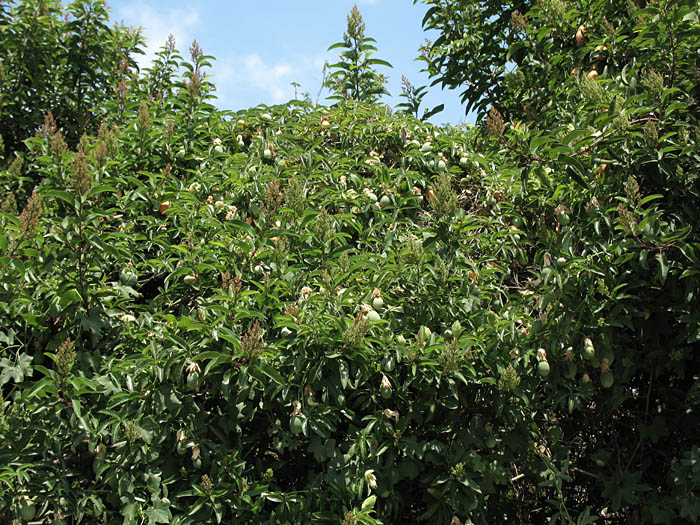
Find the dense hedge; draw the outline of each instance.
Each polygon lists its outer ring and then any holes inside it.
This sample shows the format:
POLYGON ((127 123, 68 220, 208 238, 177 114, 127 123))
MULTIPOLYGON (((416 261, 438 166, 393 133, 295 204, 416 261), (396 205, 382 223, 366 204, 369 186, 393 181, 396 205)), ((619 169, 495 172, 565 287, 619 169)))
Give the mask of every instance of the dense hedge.
MULTIPOLYGON (((695 522, 700 514, 697 428, 700 403, 698 271, 698 106, 691 87, 665 86, 663 74, 636 64, 591 80, 566 74, 557 97, 562 119, 551 128, 516 120, 506 123, 495 109, 480 128, 437 127, 377 105, 348 101, 327 109, 299 101, 236 112, 216 111, 205 72, 209 60, 194 43, 188 63, 168 44, 153 67, 104 106, 108 117, 98 131, 69 149, 51 115, 18 157, 5 154, 0 239, 0 439, 0 520, 35 519, 58 523, 385 523, 610 522, 695 522)), ((677 14, 677 29, 697 38, 697 8, 677 14)), ((639 45, 653 48, 648 35, 639 45)))

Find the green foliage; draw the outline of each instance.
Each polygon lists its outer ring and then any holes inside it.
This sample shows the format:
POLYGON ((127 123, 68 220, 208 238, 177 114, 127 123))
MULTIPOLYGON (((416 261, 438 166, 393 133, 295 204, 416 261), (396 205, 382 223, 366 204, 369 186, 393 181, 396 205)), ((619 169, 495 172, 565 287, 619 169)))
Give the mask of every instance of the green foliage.
POLYGON ((0 520, 29 519, 97 523, 494 523, 697 522, 700 475, 695 430, 700 422, 698 164, 697 52, 700 45, 697 5, 668 0, 617 17, 609 3, 544 3, 524 12, 518 26, 528 56, 503 86, 502 103, 490 110, 483 128, 434 127, 402 112, 392 117, 384 106, 348 100, 326 109, 301 101, 234 112, 216 111, 206 73, 211 61, 194 42, 185 61, 169 40, 150 69, 125 83, 103 107, 105 117, 96 131, 69 145, 59 123, 50 116, 25 138, 26 151, 0 172, 0 520), (557 27, 606 18, 616 31, 587 37, 555 53, 557 27), (572 65, 598 61, 603 45, 610 51, 597 79, 570 75, 572 65), (535 112, 516 112, 519 96, 532 102, 535 112), (552 90, 549 102, 537 86, 552 90))
POLYGON ((121 81, 128 80, 135 65, 134 54, 141 53, 142 37, 130 28, 120 25, 108 26, 109 16, 106 4, 103 0, 78 0, 66 4, 56 0, 33 0, 17 2, 3 2, 0 6, 0 48, 4 49, 0 63, 0 128, 7 154, 22 149, 22 140, 33 135, 41 125, 46 115, 51 112, 61 128, 64 137, 71 146, 75 146, 83 133, 95 133, 104 115, 105 103, 112 99, 121 81))
POLYGON ((365 35, 365 25, 356 4, 347 17, 347 29, 343 36, 343 41, 332 45, 327 50, 342 48, 340 61, 328 66, 330 72, 323 85, 331 91, 330 100, 352 100, 365 103, 376 103, 382 95, 389 94, 385 88, 386 78, 375 70, 374 66, 378 65, 392 67, 390 63, 371 56, 378 50, 373 44, 375 40, 365 35))

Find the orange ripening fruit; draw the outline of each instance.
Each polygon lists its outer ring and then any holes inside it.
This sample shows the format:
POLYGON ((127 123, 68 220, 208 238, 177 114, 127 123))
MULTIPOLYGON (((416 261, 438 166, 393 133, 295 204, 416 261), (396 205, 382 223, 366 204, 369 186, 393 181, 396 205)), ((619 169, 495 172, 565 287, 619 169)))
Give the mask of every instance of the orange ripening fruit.
POLYGON ((576 33, 575 38, 578 47, 580 47, 584 45, 585 41, 584 32, 585 34, 585 29, 583 25, 580 25, 576 33))
POLYGON ((592 80, 596 79, 599 74, 597 71, 598 70, 593 69, 587 74, 588 79, 592 80))

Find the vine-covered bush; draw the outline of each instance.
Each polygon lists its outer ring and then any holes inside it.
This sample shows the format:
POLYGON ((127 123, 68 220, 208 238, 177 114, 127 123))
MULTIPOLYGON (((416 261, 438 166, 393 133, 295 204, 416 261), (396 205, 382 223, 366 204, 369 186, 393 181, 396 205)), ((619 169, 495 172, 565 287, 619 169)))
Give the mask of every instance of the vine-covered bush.
POLYGON ((379 105, 342 101, 330 109, 298 101, 234 112, 216 111, 206 73, 210 60, 194 42, 185 62, 169 40, 151 69, 131 80, 105 105, 102 126, 70 148, 52 115, 25 140, 26 152, 4 158, 0 223, 0 519, 68 523, 492 523, 573 522, 692 523, 699 515, 696 429, 700 401, 698 271, 697 93, 690 79, 697 71, 698 9, 679 2, 660 2, 635 13, 626 33, 577 40, 575 25, 584 12, 571 7, 563 18, 546 16, 551 1, 515 18, 529 57, 515 72, 532 91, 504 91, 504 101, 531 98, 537 119, 491 110, 480 128, 437 127, 379 105), (604 44, 611 54, 595 79, 560 73, 558 85, 547 86, 537 67, 557 68, 563 57, 543 66, 534 56, 585 57, 604 44), (655 41, 676 41, 674 74, 654 55, 655 41), (548 52, 565 35, 573 41, 572 52, 548 52), (550 103, 535 87, 553 90, 550 103))

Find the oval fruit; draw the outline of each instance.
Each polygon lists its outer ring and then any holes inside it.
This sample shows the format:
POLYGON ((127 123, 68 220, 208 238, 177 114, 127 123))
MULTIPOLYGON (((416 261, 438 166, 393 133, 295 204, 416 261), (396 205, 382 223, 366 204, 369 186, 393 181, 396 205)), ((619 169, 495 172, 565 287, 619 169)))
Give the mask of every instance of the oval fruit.
POLYGON ((293 435, 297 435, 301 433, 303 429, 303 420, 301 416, 295 414, 290 420, 290 429, 293 435))
POLYGON ((187 385, 188 390, 196 390, 199 380, 199 373, 197 372, 193 372, 188 374, 186 381, 187 385))
POLYGON ((583 358, 587 360, 591 360, 594 356, 595 354, 595 350, 593 346, 589 344, 585 344, 583 350, 583 358))
POLYGON ((119 278, 121 285, 132 287, 136 285, 138 281, 137 275, 132 271, 128 269, 123 269, 120 271, 119 278))
POLYGON ((577 372, 577 368, 575 364, 571 362, 568 362, 565 367, 564 370, 564 377, 567 379, 573 379, 575 376, 577 372))
POLYGON ((558 223, 563 226, 566 226, 570 224, 570 218, 568 214, 564 212, 560 213, 557 213, 555 217, 558 223))
POLYGON ((372 301, 372 306, 375 310, 379 311, 383 309, 384 303, 383 299, 380 297, 375 297, 372 301))
POLYGON ((608 371, 602 373, 601 376, 600 380, 601 382, 601 386, 606 389, 611 387, 614 383, 614 376, 612 372, 608 370, 608 371))
POLYGON ((383 209, 384 208, 391 205, 391 200, 389 196, 388 195, 384 195, 381 197, 380 204, 381 205, 383 209))
POLYGON ((36 514, 36 507, 34 503, 29 499, 25 497, 21 500, 19 508, 20 515, 23 521, 29 521, 33 520, 36 514))
POLYGON ((493 435, 489 435, 489 436, 486 440, 486 446, 491 449, 495 447, 497 443, 496 439, 493 435))
POLYGON ((183 280, 187 284, 191 284, 195 282, 196 280, 196 276, 194 275, 186 275, 183 280))
POLYGON ((367 319, 372 322, 376 322, 380 320, 381 318, 379 314, 376 311, 372 310, 371 311, 367 313, 367 319))
POLYGON ((272 158, 272 152, 270 149, 266 148, 265 150, 264 148, 263 154, 264 158, 269 160, 270 159, 272 158))
POLYGON ((401 346, 405 346, 407 341, 403 335, 398 335, 396 338, 396 342, 401 346))
POLYGON ((382 367, 385 372, 392 372, 395 368, 395 359, 390 355, 386 355, 382 360, 382 367))
POLYGON ((159 209, 160 213, 165 213, 165 211, 170 207, 170 203, 169 201, 165 201, 160 204, 159 209))
POLYGON ((549 375, 550 373, 550 366, 548 362, 546 361, 541 361, 538 365, 538 372, 541 377, 545 377, 549 375))
POLYGON ((459 162, 460 166, 464 168, 466 168, 469 164, 469 158, 465 156, 461 156, 459 162))
POLYGON ((390 387, 383 387, 385 388, 380 388, 380 392, 382 396, 384 399, 388 399, 391 397, 392 393, 392 388, 390 387))

